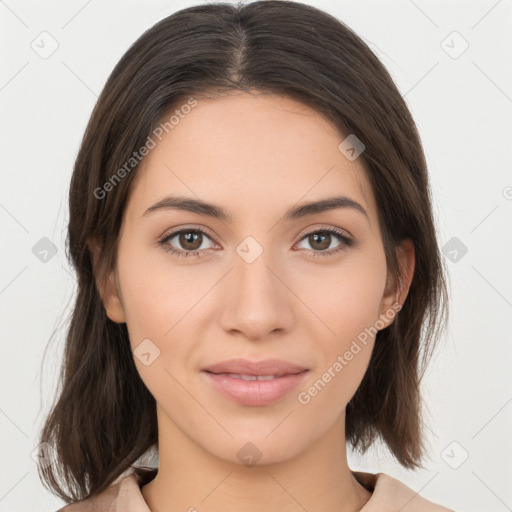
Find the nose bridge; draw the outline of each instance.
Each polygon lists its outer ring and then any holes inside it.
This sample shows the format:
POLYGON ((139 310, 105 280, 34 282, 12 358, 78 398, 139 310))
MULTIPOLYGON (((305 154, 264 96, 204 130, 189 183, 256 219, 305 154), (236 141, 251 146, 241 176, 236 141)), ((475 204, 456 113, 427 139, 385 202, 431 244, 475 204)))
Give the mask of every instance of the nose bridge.
POLYGON ((280 268, 278 258, 274 258, 271 248, 262 246, 254 236, 248 236, 240 242, 236 249, 231 276, 233 285, 229 288, 232 294, 227 301, 229 305, 224 313, 224 328, 242 331, 249 337, 253 338, 264 337, 277 329, 288 329, 292 320, 292 314, 290 309, 289 292, 281 280, 285 281, 284 276, 279 278, 280 268))
POLYGON ((279 303, 280 291, 276 289, 283 285, 276 278, 274 274, 276 265, 272 250, 268 245, 264 248, 253 236, 248 236, 237 246, 236 251, 237 257, 234 264, 235 278, 238 283, 236 288, 239 294, 239 299, 250 303, 253 302, 263 301, 267 304, 271 304, 275 300, 279 303))

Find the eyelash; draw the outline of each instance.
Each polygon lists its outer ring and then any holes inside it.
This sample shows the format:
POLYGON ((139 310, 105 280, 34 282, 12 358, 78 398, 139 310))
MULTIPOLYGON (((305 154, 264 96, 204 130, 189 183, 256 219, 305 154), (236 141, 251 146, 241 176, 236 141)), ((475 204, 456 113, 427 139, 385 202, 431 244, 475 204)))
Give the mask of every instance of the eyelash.
MULTIPOLYGON (((311 231, 305 234, 299 241, 300 242, 309 235, 321 233, 330 233, 336 235, 340 241, 340 245, 333 249, 326 251, 313 251, 312 257, 328 257, 337 254, 348 247, 352 247, 354 245, 354 241, 339 230, 334 228, 323 228, 311 231)), ((164 235, 157 243, 167 252, 179 257, 184 257, 195 256, 204 251, 187 251, 177 250, 168 243, 169 240, 182 233, 200 233, 210 238, 211 238, 207 233, 200 229, 194 228, 188 228, 172 232, 172 233, 164 235)))

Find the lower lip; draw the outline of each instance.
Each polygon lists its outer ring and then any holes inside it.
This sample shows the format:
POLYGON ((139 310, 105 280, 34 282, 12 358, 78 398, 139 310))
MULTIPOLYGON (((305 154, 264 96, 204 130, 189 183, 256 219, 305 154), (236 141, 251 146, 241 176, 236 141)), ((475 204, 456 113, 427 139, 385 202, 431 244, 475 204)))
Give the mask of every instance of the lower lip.
POLYGON ((277 401, 288 393, 300 383, 308 372, 308 369, 296 374, 288 374, 269 380, 256 380, 248 381, 231 377, 224 374, 216 374, 204 371, 203 372, 216 389, 226 396, 234 400, 242 405, 251 406, 263 406, 271 404, 277 401))

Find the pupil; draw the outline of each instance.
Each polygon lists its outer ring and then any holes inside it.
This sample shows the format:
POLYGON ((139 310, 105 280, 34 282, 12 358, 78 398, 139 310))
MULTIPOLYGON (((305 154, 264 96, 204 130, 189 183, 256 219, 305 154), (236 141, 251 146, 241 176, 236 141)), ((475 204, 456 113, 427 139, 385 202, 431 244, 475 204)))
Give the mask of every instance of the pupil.
POLYGON ((329 241, 330 235, 328 234, 313 234, 312 236, 315 243, 317 243, 318 239, 318 238, 322 238, 321 243, 320 241, 320 246, 317 246, 318 249, 327 249, 329 246, 330 239, 329 241))
POLYGON ((201 243, 200 242, 197 246, 197 240, 199 239, 200 235, 201 234, 197 233, 187 232, 189 233, 185 233, 180 236, 180 242, 183 247, 192 250, 197 249, 200 247, 201 243), (196 242, 195 246, 194 242, 196 242))

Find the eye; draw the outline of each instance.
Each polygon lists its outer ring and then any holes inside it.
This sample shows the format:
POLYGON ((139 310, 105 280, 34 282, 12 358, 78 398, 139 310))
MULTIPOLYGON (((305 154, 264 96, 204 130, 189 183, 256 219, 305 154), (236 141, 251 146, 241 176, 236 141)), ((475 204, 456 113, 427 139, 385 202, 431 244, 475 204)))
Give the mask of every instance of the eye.
MULTIPOLYGON (((195 228, 189 228, 176 231, 166 235, 157 242, 166 251, 179 257, 200 256, 204 250, 213 248, 213 243, 204 247, 204 241, 212 239, 203 230, 195 228)), ((323 256, 332 256, 354 244, 353 240, 342 231, 334 228, 322 228, 308 233, 303 237, 299 243, 305 240, 312 248, 312 257, 323 256), (333 248, 329 249, 332 242, 337 240, 338 244, 333 248)))
POLYGON ((205 249, 212 248, 212 245, 204 247, 203 242, 207 239, 211 241, 210 237, 203 231, 199 229, 192 229, 188 228, 173 232, 165 236, 158 243, 162 246, 165 251, 180 257, 196 256, 205 249), (177 248, 171 243, 175 238, 176 240, 173 244, 178 244, 181 248, 177 248))
POLYGON ((353 240, 340 230, 333 228, 323 228, 323 229, 312 231, 305 235, 301 240, 301 243, 304 239, 313 249, 312 257, 322 256, 322 257, 335 255, 346 248, 353 246, 353 240), (338 244, 333 248, 329 249, 333 240, 333 238, 338 240, 338 244))

